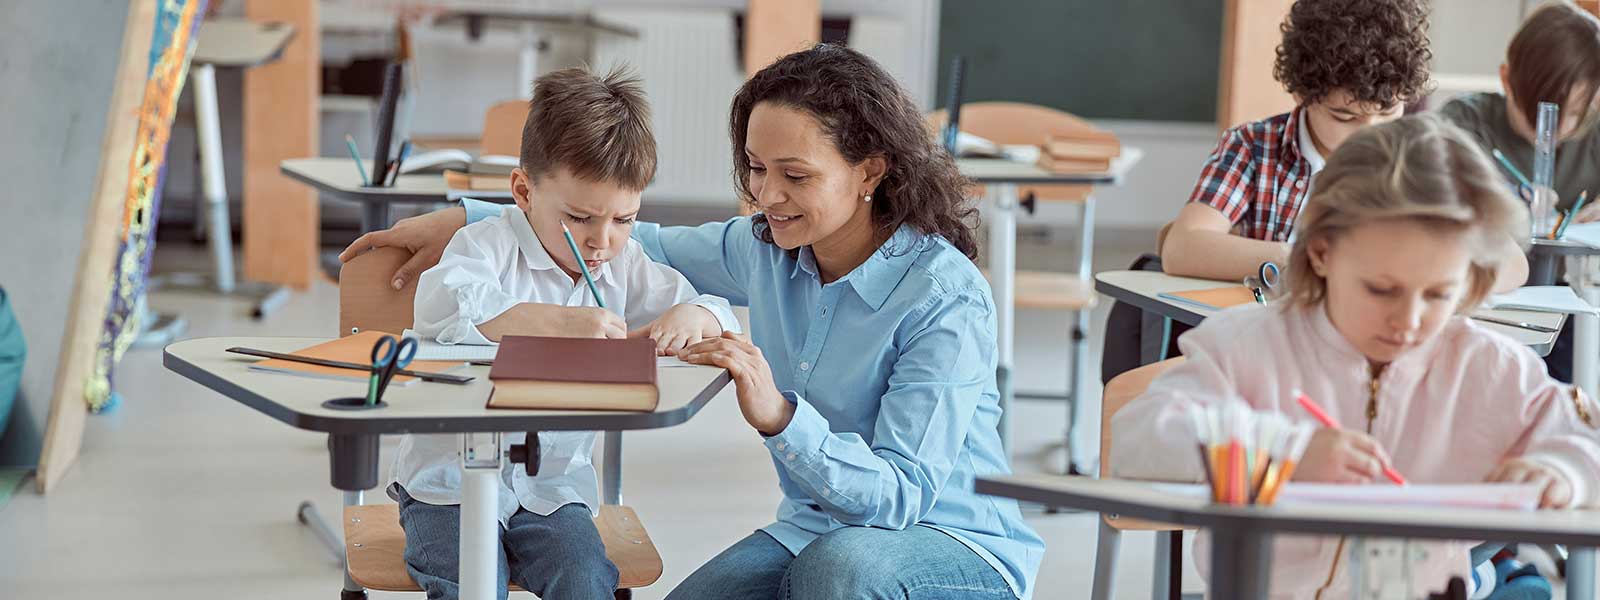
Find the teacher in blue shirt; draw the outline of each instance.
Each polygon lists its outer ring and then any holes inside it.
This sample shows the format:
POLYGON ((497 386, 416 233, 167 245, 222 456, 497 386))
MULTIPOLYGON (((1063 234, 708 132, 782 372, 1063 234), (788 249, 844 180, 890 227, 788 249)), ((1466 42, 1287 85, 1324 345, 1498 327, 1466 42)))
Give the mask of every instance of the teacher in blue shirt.
MULTIPOLYGON (((997 428, 1001 412, 996 385, 996 325, 990 288, 975 266, 975 210, 963 197, 964 180, 949 155, 936 145, 911 97, 878 63, 848 48, 824 44, 783 57, 748 80, 733 99, 730 123, 738 194, 757 214, 690 228, 639 223, 632 235, 654 259, 681 271, 699 290, 750 307, 750 340, 730 334, 690 345, 680 357, 730 370, 742 414, 772 456, 784 497, 774 522, 736 543, 688 576, 669 598, 1030 598, 1044 544, 1023 520, 1015 501, 974 493, 974 478, 1010 472, 997 428)), ((407 246, 427 261, 465 221, 491 214, 493 206, 469 202, 464 219, 456 208, 402 221, 394 229, 362 236, 346 252, 346 258, 371 246, 407 246)))

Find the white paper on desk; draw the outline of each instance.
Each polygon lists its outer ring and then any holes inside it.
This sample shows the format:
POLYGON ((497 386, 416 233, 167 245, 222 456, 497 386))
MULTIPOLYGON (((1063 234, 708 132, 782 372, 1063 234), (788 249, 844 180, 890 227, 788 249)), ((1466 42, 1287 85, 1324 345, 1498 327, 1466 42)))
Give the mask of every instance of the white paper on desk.
MULTIPOLYGON (((1537 508, 1542 489, 1536 484, 1413 484, 1403 485, 1377 484, 1359 485, 1292 482, 1284 486, 1276 505, 1323 504, 1470 508, 1532 511, 1537 508)), ((1153 486, 1167 493, 1188 497, 1210 497, 1210 486, 1203 484, 1180 484, 1158 483, 1153 486)))
POLYGON ((418 339, 418 346, 415 360, 459 360, 463 361, 480 360, 493 360, 498 350, 498 344, 484 345, 458 344, 446 345, 420 336, 413 330, 407 329, 402 332, 403 337, 418 339))
POLYGON ((1562 241, 1568 241, 1592 247, 1600 248, 1600 222, 1590 222, 1588 223, 1576 223, 1568 226, 1561 238, 1562 241))
POLYGON ((1526 286, 1504 294, 1491 295, 1487 303, 1491 308, 1529 310, 1534 311, 1573 314, 1595 314, 1600 315, 1600 311, 1580 298, 1569 286, 1526 286))

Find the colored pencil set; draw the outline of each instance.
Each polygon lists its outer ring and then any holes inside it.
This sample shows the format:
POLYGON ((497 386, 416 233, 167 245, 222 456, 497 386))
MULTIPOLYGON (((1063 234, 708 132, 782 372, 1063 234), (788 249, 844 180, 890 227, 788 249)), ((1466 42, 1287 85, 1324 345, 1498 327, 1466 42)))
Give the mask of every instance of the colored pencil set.
POLYGON ((1279 413, 1256 412, 1242 403, 1233 402, 1214 406, 1191 406, 1189 412, 1198 436, 1197 448, 1212 492, 1212 500, 1217 503, 1235 505, 1272 505, 1283 486, 1292 476, 1316 429, 1312 423, 1294 421, 1279 413))

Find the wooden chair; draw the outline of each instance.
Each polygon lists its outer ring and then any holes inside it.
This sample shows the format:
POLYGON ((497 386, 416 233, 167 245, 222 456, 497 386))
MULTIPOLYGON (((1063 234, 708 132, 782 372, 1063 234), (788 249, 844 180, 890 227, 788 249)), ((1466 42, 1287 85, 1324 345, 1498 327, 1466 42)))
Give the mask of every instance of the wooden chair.
POLYGON ((520 156, 522 131, 530 109, 528 100, 505 100, 493 105, 486 111, 483 130, 481 136, 479 149, 482 154, 491 155, 520 156))
MULTIPOLYGON (((387 247, 370 250, 346 263, 340 271, 340 336, 348 335, 367 329, 397 333, 411 326, 416 278, 412 278, 402 290, 393 290, 389 283, 395 270, 412 256, 402 248, 387 247)), ((646 530, 632 508, 620 505, 620 431, 604 432, 606 449, 601 481, 603 503, 595 523, 606 549, 606 554, 619 570, 618 599, 631 597, 631 589, 648 586, 658 580, 663 571, 662 561, 646 530)), ((404 557, 405 537, 398 520, 398 507, 392 504, 347 506, 344 514, 345 550, 349 578, 364 588, 387 591, 421 591, 407 573, 404 557)))
MULTIPOLYGON (((1122 531, 1157 531, 1152 598, 1158 600, 1176 597, 1181 590, 1181 542, 1183 527, 1107 514, 1100 519, 1091 599, 1108 600, 1115 597, 1115 574, 1122 531)), ((1103 478, 1111 473, 1111 421, 1116 412, 1144 392, 1154 378, 1169 368, 1182 363, 1184 357, 1177 357, 1124 372, 1106 384, 1102 400, 1100 453, 1100 473, 1103 478)))

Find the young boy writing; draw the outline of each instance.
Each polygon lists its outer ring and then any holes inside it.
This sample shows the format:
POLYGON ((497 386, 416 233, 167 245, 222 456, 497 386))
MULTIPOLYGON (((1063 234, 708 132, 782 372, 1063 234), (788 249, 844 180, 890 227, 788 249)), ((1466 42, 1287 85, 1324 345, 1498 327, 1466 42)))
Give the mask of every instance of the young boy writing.
POLYGON ((1171 274, 1236 281, 1254 272, 1263 261, 1286 265, 1292 230, 1327 156, 1352 134, 1367 125, 1395 120, 1403 114, 1405 104, 1421 96, 1429 76, 1428 8, 1421 0, 1298 0, 1291 6, 1273 72, 1298 104, 1291 112, 1240 125, 1225 132, 1213 153, 1208 157, 1192 195, 1171 226, 1160 251, 1163 269, 1171 274))
MULTIPOLYGON (((602 78, 577 68, 542 75, 536 82, 523 137, 519 168, 510 175, 516 206, 457 231, 436 266, 421 274, 417 287, 414 328, 420 335, 444 344, 488 344, 508 335, 559 332, 578 337, 650 336, 663 354, 738 327, 725 300, 698 295, 681 273, 649 260, 630 234, 642 191, 655 174, 656 158, 647 105, 637 80, 616 72, 602 78), (582 257, 575 257, 562 232, 568 227, 582 257), (582 270, 592 274, 596 291, 591 292, 582 270)), ((520 466, 506 465, 501 478, 499 520, 503 528, 501 574, 544 598, 610 598, 619 574, 608 558, 592 519, 597 505, 597 477, 591 461, 594 432, 545 432, 541 434, 539 475, 529 477, 520 466)), ((407 435, 400 445, 390 492, 399 503, 408 571, 429 598, 456 598, 459 557, 459 441, 455 435, 407 435)), ((525 433, 507 433, 503 444, 522 443, 525 433)))

